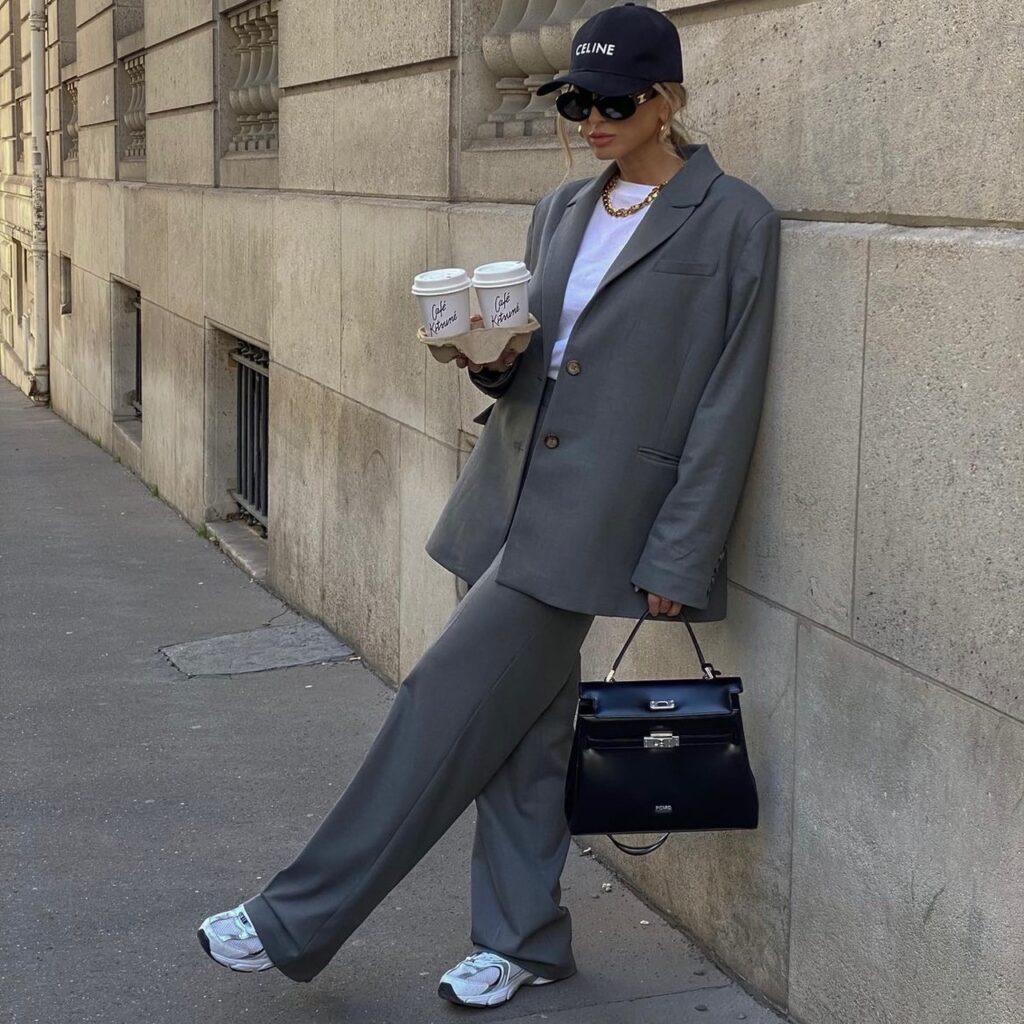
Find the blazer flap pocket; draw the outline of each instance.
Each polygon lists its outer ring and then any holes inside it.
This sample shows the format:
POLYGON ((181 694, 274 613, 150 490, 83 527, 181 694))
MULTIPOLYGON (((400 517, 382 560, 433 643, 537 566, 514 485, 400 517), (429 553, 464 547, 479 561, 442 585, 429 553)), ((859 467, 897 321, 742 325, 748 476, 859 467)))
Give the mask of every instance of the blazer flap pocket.
POLYGON ((485 424, 491 413, 496 403, 493 402, 483 410, 483 411, 473 418, 473 422, 481 424, 485 424))
POLYGON ((675 259, 664 257, 654 263, 653 270, 657 272, 710 276, 716 272, 719 261, 695 261, 675 259))
POLYGON ((676 466, 680 460, 680 455, 655 448, 644 446, 637 446, 636 451, 639 456, 659 463, 671 466, 676 466))

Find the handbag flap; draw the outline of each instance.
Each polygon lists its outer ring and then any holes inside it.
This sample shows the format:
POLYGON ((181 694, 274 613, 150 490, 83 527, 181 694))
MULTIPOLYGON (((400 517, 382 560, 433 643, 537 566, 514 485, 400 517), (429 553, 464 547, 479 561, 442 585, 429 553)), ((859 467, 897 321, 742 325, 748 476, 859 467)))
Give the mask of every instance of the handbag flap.
POLYGON ((731 695, 742 691, 741 677, 719 677, 713 680, 703 678, 616 681, 610 684, 602 681, 580 683, 580 715, 591 714, 603 718, 656 718, 658 713, 650 708, 650 701, 674 700, 675 708, 668 714, 679 715, 718 715, 731 713, 734 706, 731 695))

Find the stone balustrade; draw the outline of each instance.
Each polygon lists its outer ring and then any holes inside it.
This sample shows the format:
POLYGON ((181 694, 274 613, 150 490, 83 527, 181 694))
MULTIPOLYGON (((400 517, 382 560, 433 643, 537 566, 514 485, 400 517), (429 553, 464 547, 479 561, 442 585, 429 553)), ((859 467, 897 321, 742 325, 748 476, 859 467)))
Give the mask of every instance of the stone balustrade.
POLYGON ((145 53, 124 59, 124 69, 130 85, 129 101, 123 113, 123 120, 127 141, 123 155, 125 160, 144 160, 146 155, 145 62, 145 53))
POLYGON ((234 36, 234 47, 240 60, 237 80, 229 90, 228 101, 235 118, 235 128, 228 146, 229 153, 276 153, 278 146, 278 116, 279 96, 278 73, 278 0, 262 0, 232 12, 225 18, 234 36))
POLYGON ((66 148, 64 158, 66 160, 78 160, 78 138, 79 134, 78 117, 78 78, 67 80, 64 86, 68 96, 68 106, 67 119, 64 131, 66 148))
POLYGON ((25 116, 25 107, 30 101, 30 97, 20 96, 15 99, 12 110, 14 142, 14 167, 15 173, 21 173, 19 167, 25 159, 25 145, 29 132, 26 128, 28 121, 25 116))
POLYGON ((571 41, 574 34, 589 17, 613 5, 616 0, 503 0, 497 20, 482 40, 482 50, 485 62, 495 77, 495 86, 501 101, 477 130, 477 137, 490 139, 507 137, 552 136, 555 132, 557 111, 554 106, 556 91, 540 97, 535 92, 541 85, 565 73, 569 66, 571 41))

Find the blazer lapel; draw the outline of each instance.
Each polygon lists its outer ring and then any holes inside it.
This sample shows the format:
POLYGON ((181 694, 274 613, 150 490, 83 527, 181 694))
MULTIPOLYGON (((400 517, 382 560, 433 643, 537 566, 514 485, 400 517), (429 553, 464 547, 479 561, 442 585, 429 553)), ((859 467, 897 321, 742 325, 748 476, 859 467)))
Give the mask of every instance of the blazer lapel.
MULTIPOLYGON (((670 178, 608 268, 577 321, 604 287, 680 228, 703 199, 712 182, 723 172, 706 144, 687 144, 676 149, 688 162, 670 178)), ((580 188, 569 201, 549 244, 544 263, 541 300, 544 323, 544 367, 548 366, 556 337, 569 276, 587 226, 605 185, 617 168, 615 161, 611 161, 602 173, 580 188)))

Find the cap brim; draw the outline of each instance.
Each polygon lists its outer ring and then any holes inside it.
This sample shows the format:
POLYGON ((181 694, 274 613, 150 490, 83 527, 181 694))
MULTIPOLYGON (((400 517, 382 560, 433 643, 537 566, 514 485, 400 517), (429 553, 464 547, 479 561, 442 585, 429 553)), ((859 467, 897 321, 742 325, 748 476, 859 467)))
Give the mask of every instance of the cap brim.
POLYGON ((542 95, 568 84, 574 84, 601 96, 609 96, 622 95, 638 91, 653 84, 650 80, 601 72, 589 71, 580 69, 545 83, 536 90, 537 95, 542 95))

